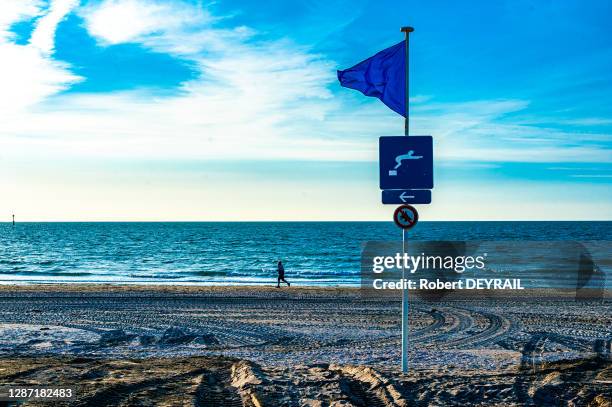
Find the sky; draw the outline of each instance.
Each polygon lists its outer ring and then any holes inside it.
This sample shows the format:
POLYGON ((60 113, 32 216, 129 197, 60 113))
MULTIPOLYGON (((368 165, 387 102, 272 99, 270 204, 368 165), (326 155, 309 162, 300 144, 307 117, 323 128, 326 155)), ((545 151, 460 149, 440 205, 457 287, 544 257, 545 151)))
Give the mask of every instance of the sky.
POLYGON ((547 220, 612 219, 612 30, 612 3, 606 0, 426 2, 377 0, 211 1, 147 0, 1 0, 0 13, 0 218, 36 221, 285 220, 390 220, 394 207, 381 205, 378 184, 378 137, 403 134, 403 119, 377 100, 339 86, 335 70, 347 68, 402 40, 401 26, 412 25, 410 57, 411 134, 433 135, 435 184, 432 205, 419 206, 421 220, 547 220))

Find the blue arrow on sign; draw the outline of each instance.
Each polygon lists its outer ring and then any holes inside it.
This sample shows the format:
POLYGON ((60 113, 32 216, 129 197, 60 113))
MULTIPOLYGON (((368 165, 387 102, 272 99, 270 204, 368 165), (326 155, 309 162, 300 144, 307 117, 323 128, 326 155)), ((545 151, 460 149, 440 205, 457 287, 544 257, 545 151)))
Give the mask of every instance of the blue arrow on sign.
POLYGON ((431 204, 431 190, 382 190, 382 204, 431 204))

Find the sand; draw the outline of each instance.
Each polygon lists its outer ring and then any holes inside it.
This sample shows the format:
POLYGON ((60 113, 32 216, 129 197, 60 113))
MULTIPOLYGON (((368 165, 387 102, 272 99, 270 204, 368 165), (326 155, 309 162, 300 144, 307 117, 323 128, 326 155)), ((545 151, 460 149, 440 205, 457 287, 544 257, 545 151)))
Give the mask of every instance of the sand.
POLYGON ((540 293, 524 293, 514 298, 448 298, 430 303, 415 295, 411 304, 410 373, 400 373, 400 303, 398 298, 367 298, 356 288, 197 287, 70 285, 0 286, 0 384, 52 384, 77 386, 77 399, 64 405, 320 406, 489 405, 610 405, 612 401, 612 302, 608 297, 600 300, 577 300, 569 296, 546 297, 540 293))

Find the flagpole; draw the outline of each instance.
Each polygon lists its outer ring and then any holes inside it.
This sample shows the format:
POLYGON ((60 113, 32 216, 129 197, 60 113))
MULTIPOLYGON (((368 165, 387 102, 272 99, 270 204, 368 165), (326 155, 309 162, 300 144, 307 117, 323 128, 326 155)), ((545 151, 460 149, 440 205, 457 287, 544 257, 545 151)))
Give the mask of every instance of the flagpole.
POLYGON ((405 27, 401 27, 401 32, 405 32, 405 136, 409 136, 409 34, 414 31, 414 27, 407 26, 405 27))
MULTIPOLYGON (((401 343, 401 369, 403 373, 408 373, 408 359, 409 349, 408 345, 409 327, 409 301, 408 290, 403 286, 402 295, 402 309, 401 316, 402 320, 401 343)), ((413 27, 408 26, 401 28, 401 32, 405 32, 405 136, 409 136, 409 33, 415 31, 413 27)), ((402 229, 402 255, 405 256, 406 252, 406 230, 402 229)), ((402 264, 402 284, 405 284, 406 278, 404 264, 402 264)))

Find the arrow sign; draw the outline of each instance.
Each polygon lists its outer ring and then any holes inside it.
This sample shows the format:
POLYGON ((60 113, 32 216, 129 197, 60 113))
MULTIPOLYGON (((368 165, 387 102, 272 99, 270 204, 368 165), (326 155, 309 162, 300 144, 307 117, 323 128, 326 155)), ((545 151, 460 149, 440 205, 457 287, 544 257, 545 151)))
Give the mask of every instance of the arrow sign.
POLYGON ((431 190, 382 190, 382 204, 431 204, 431 190))

